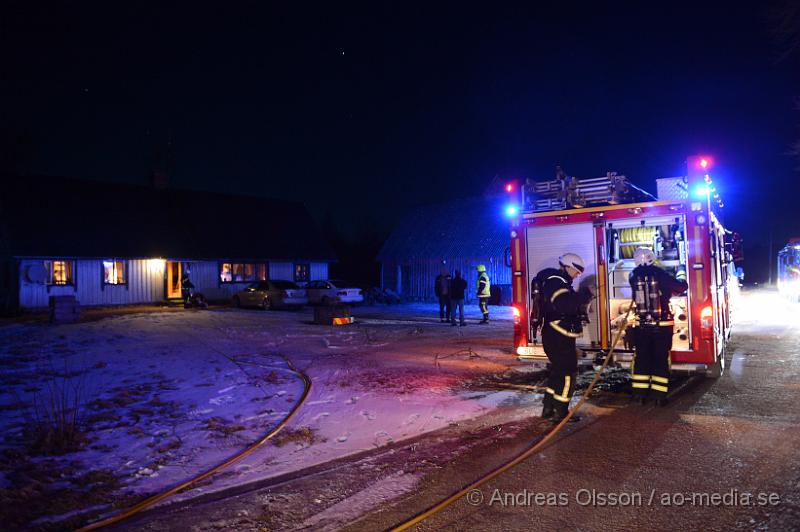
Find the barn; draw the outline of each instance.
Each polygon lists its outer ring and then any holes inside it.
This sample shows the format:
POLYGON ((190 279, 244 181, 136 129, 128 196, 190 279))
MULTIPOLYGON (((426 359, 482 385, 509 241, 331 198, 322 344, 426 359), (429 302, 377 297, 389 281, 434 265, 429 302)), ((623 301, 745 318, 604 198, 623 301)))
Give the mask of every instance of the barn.
POLYGON ((6 179, 0 202, 0 307, 7 312, 47 307, 50 295, 74 295, 81 305, 120 305, 181 300, 181 280, 188 275, 196 289, 212 301, 224 301, 250 283, 268 278, 303 282, 328 278, 328 266, 336 258, 303 204, 297 202, 141 185, 107 183, 75 179, 25 176, 6 179))
POLYGON ((406 300, 417 301, 435 301, 434 284, 436 276, 444 269, 452 273, 459 269, 468 283, 468 300, 475 300, 475 288, 477 281, 476 265, 484 263, 493 286, 492 303, 511 304, 511 272, 508 260, 510 236, 510 222, 504 215, 504 204, 508 199, 501 195, 487 195, 419 207, 411 212, 400 222, 384 244, 378 256, 381 267, 381 288, 393 290, 406 300))

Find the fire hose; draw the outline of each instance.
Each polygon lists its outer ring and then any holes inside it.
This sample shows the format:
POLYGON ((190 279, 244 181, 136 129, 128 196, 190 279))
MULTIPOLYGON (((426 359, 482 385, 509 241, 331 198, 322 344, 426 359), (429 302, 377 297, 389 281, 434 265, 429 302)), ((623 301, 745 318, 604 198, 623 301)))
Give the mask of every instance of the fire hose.
POLYGON ((77 532, 84 532, 94 530, 114 524, 126 519, 191 486, 219 472, 249 455, 265 444, 286 426, 305 401, 311 389, 311 382, 308 376, 294 366, 288 358, 283 357, 288 366, 290 371, 297 375, 303 380, 304 388, 302 395, 292 408, 288 415, 277 425, 259 440, 246 449, 214 467, 161 493, 154 495, 119 513, 81 528, 77 532))
POLYGON ((473 490, 478 488, 521 463, 541 449, 546 444, 566 425, 573 416, 585 403, 608 364, 627 325, 629 316, 633 307, 631 304, 621 324, 610 349, 601 366, 576 406, 548 433, 545 437, 510 461, 488 473, 435 505, 393 528, 395 532, 406 530, 443 510, 473 490))

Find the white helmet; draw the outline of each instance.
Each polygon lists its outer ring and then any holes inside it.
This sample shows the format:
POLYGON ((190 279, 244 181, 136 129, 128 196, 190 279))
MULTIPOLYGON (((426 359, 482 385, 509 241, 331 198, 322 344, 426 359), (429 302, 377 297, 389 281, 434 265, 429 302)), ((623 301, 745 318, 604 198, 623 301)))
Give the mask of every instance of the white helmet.
POLYGON ((558 260, 560 265, 563 267, 571 267, 575 269, 581 273, 583 273, 585 269, 584 261, 577 254, 571 253, 567 253, 561 256, 560 256, 558 260))
POLYGON ((655 262, 656 258, 654 253, 651 249, 643 247, 638 247, 634 252, 634 261, 637 266, 651 265, 655 262))

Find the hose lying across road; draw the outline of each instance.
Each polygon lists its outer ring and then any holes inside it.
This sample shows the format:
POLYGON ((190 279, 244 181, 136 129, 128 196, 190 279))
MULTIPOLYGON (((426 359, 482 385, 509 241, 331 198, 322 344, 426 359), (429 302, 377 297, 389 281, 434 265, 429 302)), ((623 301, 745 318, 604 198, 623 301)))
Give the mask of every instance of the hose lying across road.
POLYGON ((404 531, 443 510, 473 490, 489 482, 522 462, 537 452, 557 434, 569 421, 588 399, 595 385, 599 380, 608 364, 627 325, 627 319, 631 311, 631 305, 620 327, 609 351, 601 367, 596 374, 581 398, 574 408, 568 412, 567 416, 557 425, 541 440, 505 464, 497 468, 428 509, 392 529, 394 531, 404 531))
POLYGON ((258 441, 239 453, 220 464, 178 485, 156 495, 152 496, 129 508, 117 514, 79 529, 79 532, 95 530, 124 520, 150 507, 172 495, 186 489, 192 485, 215 474, 246 457, 261 447, 285 427, 305 401, 311 389, 311 381, 305 373, 297 369, 288 358, 282 357, 291 371, 303 380, 304 388, 302 395, 285 418, 258 441))

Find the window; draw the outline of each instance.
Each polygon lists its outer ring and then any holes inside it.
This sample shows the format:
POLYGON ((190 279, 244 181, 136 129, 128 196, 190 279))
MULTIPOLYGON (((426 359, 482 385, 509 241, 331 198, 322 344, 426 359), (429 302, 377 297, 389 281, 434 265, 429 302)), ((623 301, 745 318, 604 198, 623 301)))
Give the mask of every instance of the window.
POLYGON ((244 280, 247 281, 251 281, 255 280, 255 265, 253 264, 244 264, 244 280))
POLYGON ((309 280, 310 276, 310 268, 309 264, 295 264, 294 271, 294 278, 295 282, 304 282, 309 280))
POLYGON ((220 266, 220 278, 221 282, 226 283, 232 282, 232 265, 229 263, 222 263, 220 266))
POLYGON ((233 282, 240 282, 244 281, 244 265, 240 263, 233 263, 232 266, 232 272, 233 282))
POLYGON ((70 285, 74 284, 73 267, 73 261, 57 260, 45 261, 44 266, 47 273, 46 281, 48 285, 70 285))
POLYGON ((103 269, 103 285, 118 285, 127 283, 126 270, 126 262, 122 260, 110 259, 102 261, 103 269))
POLYGON ((267 279, 267 263, 220 263, 220 281, 223 283, 241 282, 264 281, 267 279))

